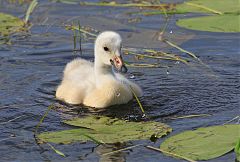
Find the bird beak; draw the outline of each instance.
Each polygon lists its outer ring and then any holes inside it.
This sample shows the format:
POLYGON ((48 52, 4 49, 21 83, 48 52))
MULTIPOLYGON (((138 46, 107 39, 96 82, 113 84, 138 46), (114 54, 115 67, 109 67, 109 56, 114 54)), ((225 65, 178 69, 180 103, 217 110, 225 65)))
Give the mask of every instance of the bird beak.
POLYGON ((111 60, 111 64, 117 69, 117 71, 124 73, 128 72, 127 71, 127 69, 123 62, 122 57, 120 56, 116 56, 112 59, 114 60, 111 60))

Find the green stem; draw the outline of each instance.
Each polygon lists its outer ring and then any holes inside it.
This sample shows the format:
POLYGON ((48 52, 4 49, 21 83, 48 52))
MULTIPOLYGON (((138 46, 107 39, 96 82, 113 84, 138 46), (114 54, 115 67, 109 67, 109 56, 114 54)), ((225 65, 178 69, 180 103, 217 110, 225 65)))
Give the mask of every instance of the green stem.
POLYGON ((66 157, 64 153, 58 150, 49 143, 46 144, 49 145, 52 150, 54 150, 54 152, 64 157, 66 157))
POLYGON ((129 86, 132 92, 132 93, 136 100, 143 114, 143 116, 147 116, 145 114, 145 112, 141 103, 139 99, 134 91, 131 86, 129 86))
POLYGON ((89 32, 83 29, 84 28, 79 29, 79 27, 75 26, 71 26, 71 29, 75 30, 79 30, 83 33, 90 35, 90 36, 97 37, 97 35, 89 32))
POLYGON ((104 2, 100 2, 96 3, 92 2, 82 2, 79 4, 83 5, 96 6, 104 6, 119 7, 161 7, 161 8, 169 5, 167 4, 160 4, 156 5, 152 4, 134 3, 128 3, 122 4, 114 2, 108 2, 110 3, 104 2))
POLYGON ((156 151, 157 151, 168 154, 172 156, 180 158, 186 160, 190 162, 198 162, 196 161, 183 156, 176 154, 163 150, 159 148, 156 148, 151 146, 147 146, 145 147, 156 151))
POLYGON ((137 56, 149 58, 158 59, 167 60, 180 61, 186 64, 188 64, 187 61, 177 57, 168 57, 154 56, 142 54, 138 54, 133 52, 128 51, 128 55, 129 54, 137 56))
POLYGON ((223 15, 223 13, 219 11, 212 9, 202 5, 192 3, 188 2, 185 2, 186 5, 187 3, 187 5, 199 8, 212 12, 216 14, 223 15))
POLYGON ((30 15, 33 11, 36 6, 37 6, 38 2, 37 0, 33 0, 29 6, 26 13, 24 22, 27 23, 28 23, 30 15))
POLYGON ((144 145, 142 144, 137 144, 139 145, 135 145, 121 149, 113 151, 106 153, 102 154, 102 156, 104 156, 116 153, 127 150, 140 146, 144 145))
POLYGON ((48 114, 49 112, 53 107, 53 105, 50 105, 47 110, 42 117, 36 127, 34 133, 36 136, 38 129, 42 123, 44 119, 48 114))
POLYGON ((180 47, 169 41, 165 39, 165 40, 162 41, 173 47, 181 51, 182 52, 189 54, 190 56, 199 61, 199 58, 194 54, 193 53, 186 50, 180 47))

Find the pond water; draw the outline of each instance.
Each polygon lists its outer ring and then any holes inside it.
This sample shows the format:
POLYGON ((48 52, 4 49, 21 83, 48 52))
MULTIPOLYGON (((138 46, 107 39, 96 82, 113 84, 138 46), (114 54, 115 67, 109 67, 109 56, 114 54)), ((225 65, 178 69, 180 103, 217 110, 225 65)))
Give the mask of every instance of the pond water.
MULTIPOLYGON (((49 105, 53 104, 60 109, 50 111, 39 129, 40 132, 67 129, 71 127, 62 124, 61 120, 80 115, 95 114, 100 114, 132 120, 139 117, 139 108, 135 100, 125 105, 115 106, 100 112, 80 106, 70 106, 57 101, 54 96, 56 87, 60 82, 65 64, 74 58, 81 57, 79 53, 74 54, 72 32, 64 29, 64 24, 70 24, 74 20, 79 20, 83 26, 90 26, 100 31, 111 30, 119 32, 123 37, 124 47, 137 48, 140 52, 143 47, 178 53, 180 52, 158 41, 153 39, 154 35, 164 23, 164 18, 160 15, 147 17, 138 15, 130 15, 126 13, 137 11, 139 10, 134 8, 92 7, 42 1, 30 18, 34 25, 29 36, 16 36, 13 40, 13 45, 0 45, 0 156, 0 161, 111 161, 152 161, 176 162, 181 160, 175 159, 154 151, 141 147, 109 156, 101 157, 101 153, 133 144, 147 144, 158 147, 164 139, 159 139, 155 144, 147 140, 133 141, 121 146, 117 145, 110 145, 98 146, 92 142, 63 145, 53 145, 68 156, 64 158, 57 154, 47 145, 37 145, 32 132, 49 105), (141 18, 140 22, 127 22, 133 18, 141 18)), ((221 124, 239 115, 239 89, 240 61, 239 57, 240 33, 215 33, 186 30, 175 25, 175 20, 186 15, 174 15, 171 19, 167 29, 167 37, 177 43, 183 48, 197 54, 203 62, 211 68, 212 72, 202 66, 192 67, 178 63, 168 63, 170 68, 129 68, 128 78, 135 81, 142 87, 144 94, 141 100, 148 116, 153 120, 166 123, 173 128, 172 135, 185 130, 189 130, 199 127, 221 124), (187 119, 172 119, 177 116, 185 116, 195 114, 208 114, 209 116, 187 119)), ((0 1, 0 11, 18 16, 24 16, 27 5, 21 6, 0 1)), ((82 57, 89 60, 93 60, 93 39, 82 41, 82 57)), ((216 162, 234 162, 234 153, 230 153, 222 157, 209 161, 216 162)), ((125 61, 131 58, 124 56, 125 61)))

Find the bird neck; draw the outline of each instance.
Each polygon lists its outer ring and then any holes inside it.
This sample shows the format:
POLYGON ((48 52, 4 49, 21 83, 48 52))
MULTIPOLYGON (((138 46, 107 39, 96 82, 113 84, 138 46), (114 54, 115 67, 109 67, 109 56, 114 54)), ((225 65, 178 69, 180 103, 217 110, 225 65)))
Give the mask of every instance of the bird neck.
POLYGON ((99 85, 103 84, 103 83, 106 79, 107 78, 114 78, 114 73, 112 69, 111 65, 107 65, 103 63, 100 59, 101 58, 96 57, 96 56, 95 54, 94 70, 96 81, 97 85, 99 85))

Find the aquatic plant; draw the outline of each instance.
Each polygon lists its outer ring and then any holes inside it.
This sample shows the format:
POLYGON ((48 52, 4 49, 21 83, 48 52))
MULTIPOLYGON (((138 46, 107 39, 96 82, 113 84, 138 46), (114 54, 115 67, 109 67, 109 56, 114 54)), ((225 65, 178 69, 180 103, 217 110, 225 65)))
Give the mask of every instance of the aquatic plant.
POLYGON ((30 15, 33 11, 37 5, 38 3, 38 1, 37 0, 33 0, 30 4, 26 12, 25 19, 23 20, 19 18, 8 14, 2 13, 0 13, 0 40, 3 40, 0 44, 3 43, 7 43, 11 40, 9 36, 15 33, 20 33, 28 31, 31 27, 31 23, 30 25, 29 20, 30 15))
MULTIPOLYGON (((139 50, 132 48, 125 47, 123 48, 122 49, 125 55, 131 55, 135 57, 139 57, 151 59, 156 60, 165 60, 172 61, 176 62, 177 61, 181 62, 185 64, 189 64, 190 60, 192 59, 198 62, 203 64, 197 56, 191 52, 187 51, 188 50, 183 49, 172 42, 166 39, 163 39, 162 41, 170 46, 175 48, 191 57, 184 57, 179 55, 163 52, 165 51, 159 51, 152 49, 140 49, 142 50, 140 51, 144 53, 136 52, 137 51, 139 50)), ((74 25, 67 25, 66 28, 68 30, 75 30, 80 31, 81 35, 85 34, 87 38, 88 37, 95 39, 98 34, 99 33, 101 33, 95 29, 88 30, 83 26, 81 26, 81 30, 78 26, 74 25)), ((141 63, 131 63, 127 62, 126 65, 132 67, 138 67, 153 68, 164 67, 163 65, 152 63, 153 64, 141 63)), ((72 34, 76 37, 77 34, 76 33, 72 34)), ((76 44, 76 41, 73 43, 76 44)), ((74 39, 75 40, 76 38, 75 37, 74 39)), ((75 47, 76 45, 75 44, 74 46, 75 47)))
POLYGON ((30 4, 27 10, 24 21, 26 23, 28 23, 30 15, 33 11, 37 5, 38 3, 38 1, 37 0, 33 0, 30 4))
POLYGON ((239 1, 237 0, 210 0, 212 1, 206 0, 192 0, 188 1, 184 1, 183 3, 175 4, 170 7, 166 8, 151 8, 156 10, 154 11, 146 11, 134 12, 130 14, 139 14, 148 16, 153 15, 162 14, 166 15, 167 14, 178 14, 195 13, 199 13, 208 14, 205 16, 201 16, 190 18, 179 19, 176 24, 181 27, 187 28, 188 29, 204 31, 215 32, 240 32, 239 23, 240 16, 239 13, 240 12, 239 5, 239 1))
POLYGON ((167 125, 162 123, 149 121, 145 122, 131 122, 114 118, 103 116, 89 116, 82 118, 77 118, 66 121, 62 121, 66 124, 73 126, 78 127, 78 128, 67 130, 52 132, 46 132, 42 133, 37 136, 39 138, 39 142, 44 142, 63 143, 65 144, 75 142, 93 141, 94 142, 99 141, 96 143, 107 143, 126 142, 132 140, 149 139, 153 136, 155 138, 159 138, 167 134, 173 130, 167 125))
POLYGON ((175 154, 195 160, 207 160, 215 158, 223 155, 233 150, 237 140, 239 139, 239 135, 240 125, 236 124, 231 124, 233 125, 224 125, 208 127, 203 128, 199 128, 196 130, 186 131, 171 137, 170 137, 163 142, 160 147, 161 149, 171 153, 175 154))
POLYGON ((25 23, 20 19, 11 15, 3 13, 0 13, 0 36, 5 37, 6 37, 11 34, 17 32, 22 31, 20 30, 24 30, 24 25, 25 23))

